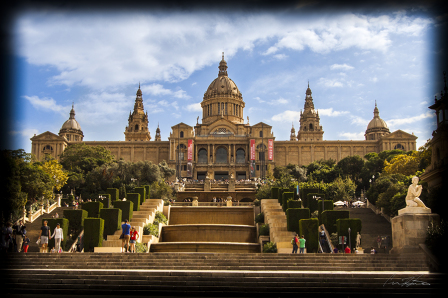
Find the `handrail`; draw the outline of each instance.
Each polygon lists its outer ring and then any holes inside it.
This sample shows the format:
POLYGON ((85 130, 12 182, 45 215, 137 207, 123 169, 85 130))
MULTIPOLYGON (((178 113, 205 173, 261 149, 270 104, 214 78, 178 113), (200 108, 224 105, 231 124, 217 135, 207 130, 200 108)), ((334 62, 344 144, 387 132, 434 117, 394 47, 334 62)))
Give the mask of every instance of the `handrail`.
POLYGON ((74 252, 76 250, 76 246, 80 237, 82 237, 84 233, 84 230, 82 230, 79 234, 74 242, 68 252, 74 252))
POLYGON ((323 229, 325 233, 325 237, 328 244, 330 248, 332 254, 333 252, 334 254, 334 248, 331 241, 329 237, 328 231, 326 229, 324 224, 323 224, 320 226, 322 230, 323 229))

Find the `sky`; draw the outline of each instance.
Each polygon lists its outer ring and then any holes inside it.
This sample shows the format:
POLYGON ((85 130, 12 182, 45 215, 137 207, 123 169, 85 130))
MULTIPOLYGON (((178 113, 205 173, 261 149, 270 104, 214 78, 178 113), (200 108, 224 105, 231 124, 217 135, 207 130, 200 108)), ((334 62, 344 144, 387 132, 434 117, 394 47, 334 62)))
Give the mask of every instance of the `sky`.
POLYGON ((298 131, 300 110, 304 108, 305 92, 309 83, 324 132, 324 140, 362 140, 376 103, 391 132, 399 129, 417 136, 417 148, 429 140, 436 125, 435 114, 428 108, 440 94, 435 91, 434 80, 443 81, 443 73, 438 76, 433 73, 438 54, 434 47, 435 31, 440 21, 421 6, 391 8, 380 10, 303 11, 300 7, 293 6, 278 10, 243 10, 237 11, 156 9, 96 11, 45 9, 25 9, 16 15, 10 26, 14 71, 11 125, 7 132, 13 148, 31 152, 31 136, 49 131, 57 134, 69 115, 72 104, 86 141, 124 141, 124 134, 139 84, 143 93, 143 103, 149 117, 149 130, 154 141, 156 127, 160 126, 162 140, 168 140, 171 127, 181 122, 194 126, 199 115, 202 119, 200 104, 209 85, 218 75, 218 67, 223 51, 228 65, 228 75, 237 85, 245 101, 244 120, 248 115, 251 126, 261 121, 271 125, 275 140, 288 140, 292 124, 298 131))

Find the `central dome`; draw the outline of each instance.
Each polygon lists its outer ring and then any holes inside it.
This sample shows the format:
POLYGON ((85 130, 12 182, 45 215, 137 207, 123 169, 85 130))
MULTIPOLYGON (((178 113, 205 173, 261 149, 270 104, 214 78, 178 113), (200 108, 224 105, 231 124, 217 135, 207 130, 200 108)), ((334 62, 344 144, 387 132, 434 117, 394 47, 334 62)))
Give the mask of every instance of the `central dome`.
POLYGON ((225 118, 234 123, 243 124, 243 109, 245 106, 241 93, 233 80, 230 79, 227 74, 227 64, 224 58, 224 52, 221 60, 218 69, 219 67, 218 77, 212 81, 204 94, 203 101, 200 103, 203 110, 203 115, 202 122, 206 124, 212 123, 214 121, 221 118, 225 118))

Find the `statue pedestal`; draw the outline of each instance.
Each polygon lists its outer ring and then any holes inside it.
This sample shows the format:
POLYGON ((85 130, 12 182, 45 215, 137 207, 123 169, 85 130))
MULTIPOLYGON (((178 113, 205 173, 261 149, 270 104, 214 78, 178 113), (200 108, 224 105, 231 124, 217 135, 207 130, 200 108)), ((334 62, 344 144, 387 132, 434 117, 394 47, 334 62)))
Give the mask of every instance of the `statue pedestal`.
POLYGON ((208 178, 206 178, 204 182, 204 191, 209 191, 211 190, 210 179, 208 178))
POLYGON ((231 192, 235 192, 235 179, 233 178, 231 178, 228 185, 228 191, 231 192))
POLYGON ((420 251, 419 244, 425 243, 425 241, 427 234, 427 230, 430 223, 438 224, 440 220, 439 214, 430 213, 432 210, 419 207, 407 207, 398 211, 399 215, 391 219, 393 247, 389 253, 415 253, 420 251))

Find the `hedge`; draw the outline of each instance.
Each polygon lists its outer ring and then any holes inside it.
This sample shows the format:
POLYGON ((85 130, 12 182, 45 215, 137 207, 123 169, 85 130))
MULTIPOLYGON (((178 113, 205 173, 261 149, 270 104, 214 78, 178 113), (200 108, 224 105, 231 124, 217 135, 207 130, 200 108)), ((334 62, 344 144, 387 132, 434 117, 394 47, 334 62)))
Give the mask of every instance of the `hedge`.
MULTIPOLYGON (((119 190, 116 188, 107 188, 107 194, 109 194, 112 202, 120 200, 119 194, 119 190)), ((108 208, 110 208, 109 206, 108 208)))
POLYGON ((146 199, 150 199, 150 185, 143 185, 143 186, 145 189, 146 195, 146 199))
POLYGON ((115 201, 114 204, 114 208, 118 208, 122 210, 122 219, 128 219, 130 222, 133 216, 133 207, 134 203, 131 201, 115 201))
POLYGON ((319 192, 319 189, 315 188, 303 188, 305 189, 300 189, 300 197, 303 202, 304 207, 309 208, 308 201, 308 197, 306 196, 310 193, 315 193, 319 192))
POLYGON ((111 195, 109 194, 100 194, 98 195, 106 198, 102 199, 99 199, 98 201, 103 203, 103 208, 111 208, 112 204, 111 206, 111 195))
POLYGON ((350 217, 349 212, 348 210, 327 210, 322 213, 322 222, 327 230, 329 234, 336 233, 337 231, 336 221, 339 219, 346 219, 350 217))
POLYGON ((135 187, 135 192, 140 194, 140 204, 144 203, 146 199, 146 191, 145 187, 135 187))
MULTIPOLYGON (((68 234, 69 228, 69 220, 65 218, 43 218, 42 221, 42 227, 45 220, 46 222, 47 220, 47 225, 49 226, 50 230, 50 236, 54 234, 53 233, 57 225, 58 222, 63 231, 63 241, 61 241, 61 246, 62 250, 66 251, 66 244, 69 239, 68 238, 69 232, 68 234)), ((55 247, 55 242, 54 238, 50 239, 49 238, 48 246, 50 249, 54 247, 55 247)))
POLYGON ((289 189, 287 188, 279 188, 278 201, 281 204, 279 205, 283 205, 283 193, 288 192, 289 192, 289 189))
POLYGON ((84 219, 84 231, 83 242, 84 252, 93 252, 95 247, 102 247, 104 228, 104 220, 101 218, 89 218, 84 219))
MULTIPOLYGON (((324 211, 327 210, 334 210, 333 200, 324 200, 324 211)), ((317 208, 318 206, 318 215, 319 223, 322 224, 321 214, 322 212, 322 200, 319 200, 318 203, 317 208)))
POLYGON ((127 200, 133 202, 133 211, 139 211, 140 201, 140 194, 138 193, 128 193, 127 196, 127 200))
POLYGON ((88 217, 93 218, 97 218, 99 217, 100 209, 104 208, 103 207, 103 203, 99 202, 87 202, 82 204, 82 209, 87 211, 88 213, 88 217))
POLYGON ((294 199, 294 193, 292 192, 283 192, 282 197, 282 208, 284 212, 286 212, 288 205, 288 201, 294 199))
POLYGON ((118 230, 121 228, 122 216, 122 210, 117 208, 104 208, 100 210, 100 216, 104 221, 104 232, 103 236, 107 238, 107 235, 112 235, 118 230))
POLYGON ((288 209, 291 208, 302 208, 302 201, 295 200, 291 200, 289 201, 288 202, 288 209))
POLYGON ((279 200, 278 199, 278 189, 280 188, 276 187, 271 187, 271 199, 279 200))
POLYGON ((318 234, 319 224, 318 219, 314 218, 310 219, 301 219, 299 222, 300 231, 299 236, 304 235, 304 237, 306 241, 305 246, 308 254, 309 253, 317 253, 318 249, 319 233, 318 234))
POLYGON ((312 213, 317 210, 318 210, 318 200, 314 199, 313 200, 313 196, 319 197, 325 199, 325 194, 321 193, 308 193, 307 196, 308 205, 306 206, 310 209, 311 213, 312 213))
POLYGON ((286 212, 287 222, 287 230, 299 234, 300 230, 299 225, 299 221, 302 219, 309 219, 310 217, 310 210, 307 208, 288 208, 286 212))
POLYGON ((88 217, 88 212, 85 210, 81 209, 75 210, 71 209, 67 209, 63 211, 63 217, 69 220, 69 230, 74 230, 75 234, 76 233, 81 231, 84 225, 84 219, 88 217))
POLYGON ((352 247, 356 246, 356 242, 357 232, 361 233, 362 225, 362 221, 359 219, 355 218, 353 219, 347 218, 345 219, 338 219, 337 222, 337 230, 338 236, 343 236, 347 237, 347 244, 351 244, 348 242, 350 241, 352 245, 350 246, 352 247), (350 234, 350 239, 349 237, 348 228, 350 228, 351 229, 350 234))

